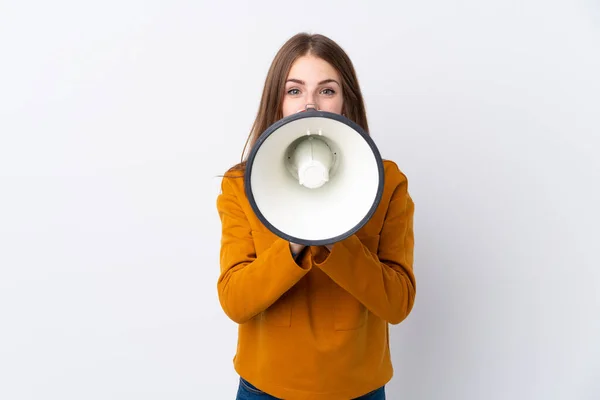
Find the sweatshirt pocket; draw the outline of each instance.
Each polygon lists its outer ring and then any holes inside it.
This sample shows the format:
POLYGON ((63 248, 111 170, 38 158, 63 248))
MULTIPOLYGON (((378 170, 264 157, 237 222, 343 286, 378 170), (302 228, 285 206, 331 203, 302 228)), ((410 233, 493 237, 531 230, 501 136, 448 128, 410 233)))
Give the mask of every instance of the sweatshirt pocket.
MULTIPOLYGON (((292 302, 290 289, 260 314, 260 320, 267 325, 282 327, 289 327, 291 324, 292 302)), ((277 238, 277 236, 270 232, 252 231, 255 248, 256 256, 259 257, 267 250, 268 250, 277 238)), ((261 290, 261 287, 257 286, 255 290, 261 290)))
POLYGON ((367 309, 353 296, 343 288, 338 285, 334 282, 332 282, 332 289, 334 313, 334 329, 337 331, 345 331, 358 329, 365 324, 367 317, 367 309))
POLYGON ((290 296, 290 292, 288 291, 281 296, 278 300, 262 312, 262 321, 267 325, 279 327, 291 327, 291 320, 292 304, 290 296))

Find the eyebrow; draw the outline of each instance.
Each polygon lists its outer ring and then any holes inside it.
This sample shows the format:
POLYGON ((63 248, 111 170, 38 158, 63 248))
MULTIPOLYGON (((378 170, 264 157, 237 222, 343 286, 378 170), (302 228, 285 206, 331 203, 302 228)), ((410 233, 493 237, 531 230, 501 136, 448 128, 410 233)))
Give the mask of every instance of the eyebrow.
MULTIPOLYGON (((318 85, 324 85, 322 84, 332 83, 332 82, 337 84, 340 85, 336 80, 332 79, 326 79, 324 80, 319 82, 318 85)), ((305 85, 305 82, 301 80, 293 78, 287 80, 286 83, 289 82, 293 82, 301 85, 305 85)))

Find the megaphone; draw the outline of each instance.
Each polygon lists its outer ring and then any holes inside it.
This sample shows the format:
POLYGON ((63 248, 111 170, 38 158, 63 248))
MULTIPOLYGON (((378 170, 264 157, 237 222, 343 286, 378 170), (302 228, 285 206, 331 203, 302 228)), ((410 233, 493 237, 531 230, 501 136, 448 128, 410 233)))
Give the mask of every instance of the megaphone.
POLYGON ((384 179, 383 160, 373 140, 359 125, 342 115, 314 109, 308 109, 283 118, 271 125, 258 139, 248 156, 244 181, 246 195, 253 210, 260 221, 274 234, 291 242, 311 246, 331 244, 351 236, 367 223, 379 205, 383 191, 384 179))

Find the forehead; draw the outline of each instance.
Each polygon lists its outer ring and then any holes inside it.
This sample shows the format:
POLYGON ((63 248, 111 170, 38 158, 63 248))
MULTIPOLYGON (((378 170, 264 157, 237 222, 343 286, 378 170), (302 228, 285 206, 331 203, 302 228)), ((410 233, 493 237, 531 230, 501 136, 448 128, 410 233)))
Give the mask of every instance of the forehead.
POLYGON ((334 79, 339 80, 339 74, 333 66, 324 60, 311 55, 307 55, 299 58, 294 62, 290 70, 287 79, 293 78, 309 81, 315 80, 334 79))

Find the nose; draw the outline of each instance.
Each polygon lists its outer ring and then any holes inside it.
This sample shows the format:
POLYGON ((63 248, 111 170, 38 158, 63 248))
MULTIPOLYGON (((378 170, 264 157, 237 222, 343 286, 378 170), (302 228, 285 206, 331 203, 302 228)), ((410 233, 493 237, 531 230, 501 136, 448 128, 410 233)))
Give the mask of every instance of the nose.
POLYGON ((303 112, 308 110, 309 109, 318 110, 316 111, 320 110, 318 106, 318 105, 311 103, 307 103, 304 108, 298 110, 297 112, 303 112))
POLYGON ((316 111, 320 110, 317 104, 313 103, 308 103, 304 106, 305 107, 300 109, 296 112, 303 112, 308 110, 309 109, 318 110, 316 111))
POLYGON ((305 99, 306 101, 306 107, 311 106, 313 108, 318 110, 319 108, 317 101, 317 99, 315 95, 312 91, 308 91, 305 99))

